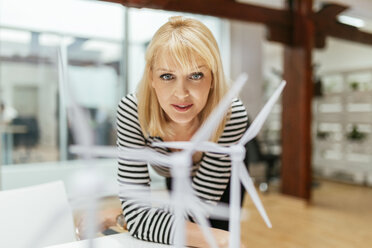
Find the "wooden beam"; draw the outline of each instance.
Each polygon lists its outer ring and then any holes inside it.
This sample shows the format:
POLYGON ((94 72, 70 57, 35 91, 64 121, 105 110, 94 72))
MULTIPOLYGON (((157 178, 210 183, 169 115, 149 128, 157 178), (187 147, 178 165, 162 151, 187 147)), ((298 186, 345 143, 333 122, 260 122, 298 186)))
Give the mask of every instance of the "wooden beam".
MULTIPOLYGON (((322 36, 324 40, 328 36, 360 43, 370 45, 372 45, 372 34, 370 33, 364 32, 355 27, 338 22, 337 17, 338 15, 348 9, 350 7, 346 6, 337 4, 325 4, 321 10, 314 14, 313 13, 313 18, 316 31, 318 37, 322 36)), ((325 44, 325 41, 322 42, 325 44)), ((318 45, 315 47, 319 47, 318 45)))
POLYGON ((231 0, 102 0, 106 1, 118 3, 128 7, 160 9, 171 11, 176 11, 185 12, 208 15, 244 21, 266 24, 274 24, 285 26, 290 26, 291 24, 290 15, 288 11, 284 10, 280 10, 243 3, 236 2, 231 0))
POLYGON ((358 28, 347 25, 340 23, 335 23, 332 27, 325 32, 326 35, 345 40, 356 42, 367 45, 372 45, 372 34, 370 33, 364 32, 359 30, 358 28))
POLYGON ((276 24, 272 23, 274 24, 269 24, 267 25, 267 29, 268 31, 266 35, 266 39, 269 41, 278 42, 282 44, 288 45, 292 45, 293 44, 292 33, 292 28, 289 26, 280 25, 276 24))
POLYGON ((312 9, 312 1, 292 0, 293 5, 289 6, 293 14, 294 26, 292 40, 293 46, 285 46, 284 53, 284 78, 288 83, 283 93, 282 102, 282 162, 281 169, 282 193, 310 200, 311 196, 310 190, 311 182, 311 107, 313 83, 312 80, 312 53, 314 37, 314 25, 311 19, 312 9))
POLYGON ((290 13, 286 10, 280 10, 243 3, 236 2, 233 0, 150 0, 102 0, 105 1, 116 2, 128 7, 162 9, 162 10, 186 12, 200 14, 208 15, 237 20, 264 24, 268 27, 267 40, 283 43, 289 45, 291 40, 290 33, 291 22, 290 13))
MULTIPOLYGON (((293 23, 289 11, 273 9, 244 3, 240 3, 233 0, 101 0, 104 1, 118 3, 128 7, 160 9, 164 10, 186 12, 208 15, 231 19, 259 23, 266 25, 268 29, 267 38, 269 41, 273 41, 288 45, 294 45, 291 35, 293 27, 293 23)), ((314 44, 316 48, 324 48, 325 44, 325 40, 327 36, 353 41, 369 45, 372 44, 372 34, 355 29, 350 26, 343 24, 337 22, 336 18, 338 14, 346 10, 347 6, 336 4, 327 4, 317 13, 313 14, 313 18, 315 25, 315 36, 314 44)))
POLYGON ((346 6, 337 4, 325 4, 317 13, 313 14, 313 18, 315 25, 319 27, 317 28, 325 27, 331 25, 335 22, 338 15, 348 9, 350 7, 346 6))

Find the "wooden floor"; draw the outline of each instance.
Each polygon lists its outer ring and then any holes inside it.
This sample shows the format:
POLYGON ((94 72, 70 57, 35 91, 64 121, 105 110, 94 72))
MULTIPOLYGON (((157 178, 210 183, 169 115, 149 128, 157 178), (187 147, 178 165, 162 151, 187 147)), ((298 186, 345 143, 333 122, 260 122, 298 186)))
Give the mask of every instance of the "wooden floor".
MULTIPOLYGON (((273 229, 268 229, 259 215, 253 204, 248 196, 245 197, 244 206, 245 211, 241 226, 242 234, 242 242, 248 248, 367 248, 372 248, 372 188, 351 185, 326 181, 320 181, 318 186, 313 191, 313 201, 309 204, 302 200, 277 193, 275 189, 271 189, 269 193, 260 195, 269 216, 273 225, 273 229)), ((107 218, 110 214, 111 209, 120 209, 120 205, 117 197, 105 199, 101 208, 106 210, 103 215, 107 218)))
POLYGON ((326 181, 321 181, 318 187, 313 190, 313 201, 309 204, 296 198, 291 197, 272 192, 261 196, 263 202, 273 225, 272 229, 267 228, 248 197, 245 198, 244 209, 248 210, 247 216, 242 222, 242 241, 247 247, 252 248, 258 247, 263 248, 267 247, 284 248, 343 248, 358 247, 356 248, 372 247, 372 188, 362 187, 326 181))

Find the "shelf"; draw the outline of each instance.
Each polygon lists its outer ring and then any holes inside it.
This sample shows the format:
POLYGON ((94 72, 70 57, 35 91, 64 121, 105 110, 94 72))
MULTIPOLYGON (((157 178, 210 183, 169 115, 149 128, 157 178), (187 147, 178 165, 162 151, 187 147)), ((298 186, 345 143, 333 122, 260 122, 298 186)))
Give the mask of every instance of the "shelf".
POLYGON ((339 177, 342 175, 355 183, 362 184, 366 183, 372 186, 372 83, 372 69, 347 72, 339 72, 323 76, 322 79, 325 83, 327 91, 322 97, 315 98, 313 105, 313 167, 325 177, 339 177), (360 141, 350 141, 347 136, 355 126, 358 132, 366 134, 364 139, 360 141), (349 87, 352 82, 360 82, 359 87, 365 91, 360 90, 354 91, 349 87), (316 137, 319 132, 324 132, 325 138, 316 137))

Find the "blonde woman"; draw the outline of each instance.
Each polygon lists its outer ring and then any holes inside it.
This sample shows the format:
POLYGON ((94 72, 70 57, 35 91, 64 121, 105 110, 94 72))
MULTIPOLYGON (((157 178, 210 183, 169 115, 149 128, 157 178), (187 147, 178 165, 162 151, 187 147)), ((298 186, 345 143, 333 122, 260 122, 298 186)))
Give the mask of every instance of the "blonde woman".
MULTIPOLYGON (((168 154, 175 151, 169 149, 152 147, 152 143, 156 141, 188 141, 198 129, 221 99, 228 89, 217 44, 210 30, 203 24, 196 20, 177 16, 169 19, 155 34, 150 43, 146 53, 146 64, 143 76, 136 93, 127 95, 119 102, 117 119, 118 147, 141 148, 147 147, 163 153, 168 154)), ((121 196, 123 213, 128 229, 132 236, 144 240, 172 245, 174 232, 174 215, 165 209, 155 208, 143 203, 121 196)), ((197 195, 203 200, 209 202, 227 202, 231 162, 229 156, 197 152, 193 156, 192 185, 197 195)), ((221 124, 211 141, 228 145, 238 141, 246 129, 247 123, 247 115, 244 107, 240 100, 236 99, 232 102, 230 113, 221 124)), ((122 187, 137 185, 150 186, 150 181, 147 164, 141 162, 119 158, 118 180, 122 187)), ((207 247, 207 244, 197 224, 193 224, 191 216, 187 222, 187 245, 195 247, 207 247)), ((225 247, 228 243, 227 222, 212 220, 213 232, 220 246, 225 247)), ((170 189, 170 172, 168 168, 157 165, 150 165, 159 174, 167 178, 167 184, 170 189)))

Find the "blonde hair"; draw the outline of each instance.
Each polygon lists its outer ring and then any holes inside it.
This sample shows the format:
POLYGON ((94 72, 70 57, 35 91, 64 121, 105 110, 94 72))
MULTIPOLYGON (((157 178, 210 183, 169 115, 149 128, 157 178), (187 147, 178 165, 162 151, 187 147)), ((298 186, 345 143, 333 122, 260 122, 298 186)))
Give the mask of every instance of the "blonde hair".
MULTIPOLYGON (((186 18, 180 16, 176 16, 170 18, 154 35, 147 49, 145 57, 146 63, 143 76, 137 88, 138 110, 138 115, 141 128, 145 137, 152 136, 157 136, 161 137, 173 135, 167 121, 165 113, 158 102, 155 90, 151 87, 152 73, 152 69, 157 58, 166 52, 172 55, 175 62, 183 68, 191 69, 197 67, 196 58, 201 58, 206 65, 211 70, 212 76, 212 85, 207 102, 203 110, 199 113, 200 125, 203 123, 227 91, 228 89, 222 66, 220 55, 217 43, 210 30, 201 22, 194 19, 186 18)), ((227 117, 221 122, 211 140, 216 142, 223 132, 227 117)))

